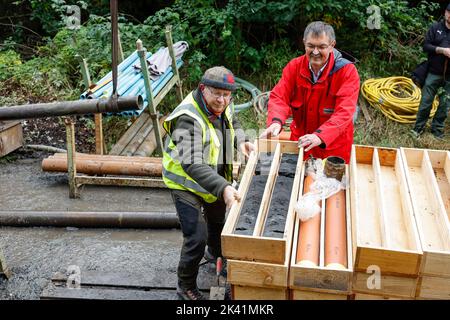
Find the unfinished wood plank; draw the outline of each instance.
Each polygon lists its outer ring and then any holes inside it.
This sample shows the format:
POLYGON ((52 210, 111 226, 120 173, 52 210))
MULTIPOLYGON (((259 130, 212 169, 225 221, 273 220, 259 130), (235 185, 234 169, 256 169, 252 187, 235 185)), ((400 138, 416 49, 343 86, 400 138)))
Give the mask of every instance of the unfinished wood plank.
POLYGON ((365 293, 384 296, 383 295, 398 297, 404 297, 411 298, 415 297, 415 292, 416 292, 418 277, 405 277, 385 275, 381 275, 378 288, 374 277, 375 275, 371 273, 359 272, 355 272, 353 276, 353 292, 358 293, 365 293))
MULTIPOLYGON (((234 203, 229 212, 226 218, 226 221, 221 235, 228 235, 232 234, 235 229, 239 216, 241 210, 252 178, 254 174, 255 169, 259 156, 258 145, 255 145, 256 150, 250 154, 245 170, 238 189, 238 193, 242 198, 242 200, 234 203)), ((222 245, 222 250, 224 255, 226 256, 227 248, 222 245)))
POLYGON ((450 278, 423 276, 421 280, 419 293, 417 298, 434 299, 441 299, 450 300, 450 278))
POLYGON ((225 234, 222 233, 222 251, 224 256, 230 259, 265 262, 271 263, 284 264, 286 253, 286 241, 282 239, 253 237, 241 235, 225 234))
POLYGON ((339 291, 342 293, 350 293, 351 287, 351 281, 352 271, 348 270, 335 270, 330 268, 316 267, 307 267, 295 265, 291 265, 290 274, 289 287, 292 289, 304 289, 308 290, 323 289, 335 291, 339 291))
MULTIPOLYGON (((152 127, 152 131, 151 131, 133 154, 133 155, 144 156, 151 156, 156 149, 157 148, 157 144, 155 136, 155 132, 153 128, 152 127)), ((163 123, 167 116, 166 116, 159 118, 161 127, 162 128, 163 127, 163 123)), ((160 133, 161 135, 161 139, 162 139, 166 136, 166 132, 163 128, 160 133)))
POLYGON ((231 285, 232 292, 232 296, 233 300, 288 300, 288 289, 282 289, 266 288, 245 286, 235 285, 231 285))
POLYGON ((126 290, 89 288, 71 289, 64 287, 57 287, 50 284, 43 291, 40 297, 43 300, 55 299, 62 300, 173 300, 177 299, 176 290, 154 290, 150 291, 132 290, 126 290))
POLYGON ((373 155, 373 164, 372 162, 374 173, 375 183, 378 206, 380 218, 380 226, 382 245, 383 247, 388 248, 392 246, 391 234, 390 227, 387 220, 387 207, 386 209, 387 204, 385 198, 386 196, 383 189, 383 183, 381 175, 381 170, 380 161, 378 155, 378 151, 379 150, 375 149, 373 155))
POLYGON ((288 263, 282 264, 275 264, 256 262, 243 261, 228 259, 227 280, 230 283, 234 284, 261 287, 287 287, 288 277, 288 263))
POLYGON ((427 150, 436 178, 438 186, 445 209, 447 213, 448 218, 450 219, 450 152, 446 151, 427 150))
POLYGON ((253 232, 253 236, 261 236, 263 228, 267 217, 267 213, 272 195, 272 193, 275 182, 280 164, 281 154, 281 148, 280 144, 277 144, 268 177, 264 191, 263 196, 255 224, 255 227, 253 232))
POLYGON ((293 141, 283 140, 284 141, 277 140, 273 140, 259 139, 257 140, 258 148, 259 152, 273 152, 279 142, 281 149, 281 153, 290 153, 297 154, 299 149, 297 141, 293 141))
POLYGON ((354 296, 354 300, 412 300, 412 298, 398 297, 384 296, 380 295, 366 294, 360 293, 356 293, 354 296))
POLYGON ((355 195, 357 206, 355 214, 356 214, 357 226, 356 224, 358 244, 366 246, 382 246, 383 242, 383 238, 381 230, 381 218, 379 212, 379 204, 376 200, 376 193, 377 195, 374 171, 372 165, 362 164, 357 164, 356 167, 358 180, 355 184, 355 195))
POLYGON ((138 131, 141 130, 142 126, 146 123, 148 119, 150 119, 148 112, 142 112, 141 114, 133 123, 127 130, 125 133, 119 140, 111 149, 109 153, 109 154, 114 155, 118 155, 122 154, 122 152, 130 142, 135 136, 138 131))
POLYGON ((343 294, 337 294, 321 292, 317 292, 300 290, 293 289, 292 291, 291 289, 291 299, 294 300, 348 300, 349 295, 343 294))
POLYGON ((303 174, 302 176, 304 152, 303 148, 298 149, 298 157, 294 179, 294 183, 293 185, 289 207, 288 216, 286 222, 285 230, 284 234, 284 238, 287 244, 287 248, 285 257, 285 261, 286 261, 290 264, 291 251, 293 251, 293 240, 295 226, 296 216, 295 207, 297 203, 299 196, 299 192, 300 188, 303 184, 303 174))

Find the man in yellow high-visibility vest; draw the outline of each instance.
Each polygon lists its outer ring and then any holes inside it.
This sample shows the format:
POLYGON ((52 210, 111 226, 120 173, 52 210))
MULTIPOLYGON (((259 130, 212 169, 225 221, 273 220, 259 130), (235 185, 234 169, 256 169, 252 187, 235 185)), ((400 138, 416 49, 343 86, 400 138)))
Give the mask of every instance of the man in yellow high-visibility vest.
POLYGON ((178 279, 177 295, 184 300, 201 300, 205 298, 197 288, 197 278, 200 261, 204 255, 212 259, 222 256, 221 247, 221 234, 225 220, 225 213, 239 197, 237 190, 232 186, 232 164, 235 146, 247 157, 254 149, 254 145, 246 140, 245 136, 235 116, 232 94, 236 89, 235 77, 232 72, 224 67, 212 67, 205 72, 198 87, 183 100, 164 122, 164 127, 168 134, 163 159, 163 180, 171 190, 184 239, 177 271, 178 279), (208 247, 205 253, 206 244, 208 247))

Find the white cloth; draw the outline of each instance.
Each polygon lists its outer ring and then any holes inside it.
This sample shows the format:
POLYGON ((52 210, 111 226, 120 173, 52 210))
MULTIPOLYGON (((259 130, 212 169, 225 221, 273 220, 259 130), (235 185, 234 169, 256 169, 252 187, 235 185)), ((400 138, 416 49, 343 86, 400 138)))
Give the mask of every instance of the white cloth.
MULTIPOLYGON (((150 78, 154 81, 157 79, 171 66, 172 60, 170 56, 168 47, 164 47, 159 49, 155 54, 151 55, 149 59, 147 59, 149 74, 150 72, 150 78)), ((173 47, 176 60, 180 59, 184 53, 189 47, 187 41, 179 41, 174 43, 173 47)), ((140 69, 140 64, 136 64, 133 68, 140 69)))

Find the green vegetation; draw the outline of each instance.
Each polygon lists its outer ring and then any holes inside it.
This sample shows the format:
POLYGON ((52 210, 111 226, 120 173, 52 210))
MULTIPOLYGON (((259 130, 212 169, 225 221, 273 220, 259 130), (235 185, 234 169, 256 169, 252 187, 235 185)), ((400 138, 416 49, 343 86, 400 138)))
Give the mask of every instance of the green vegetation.
MULTIPOLYGON (((119 19, 121 38, 125 57, 135 51, 135 41, 140 38, 148 50, 153 52, 165 44, 164 30, 166 25, 172 24, 174 42, 185 39, 191 47, 183 57, 185 64, 181 70, 184 91, 188 92, 196 86, 204 70, 212 65, 225 65, 241 78, 248 80, 264 91, 270 90, 278 80, 285 64, 291 59, 303 53, 302 40, 304 27, 313 20, 323 20, 333 25, 336 31, 337 47, 359 59, 357 66, 362 80, 373 77, 407 75, 425 56, 421 47, 426 29, 442 15, 443 10, 439 4, 430 1, 332 0, 287 0, 281 1, 247 0, 214 1, 210 0, 177 0, 151 14, 141 23, 131 16, 123 13, 119 19), (367 25, 374 13, 366 11, 372 5, 378 6, 381 17, 379 29, 369 29, 367 25)), ((111 45, 108 1, 23 0, 15 1, 13 5, 31 8, 31 19, 40 22, 44 35, 33 48, 33 55, 27 55, 22 52, 26 37, 24 28, 17 28, 16 32, 5 39, 0 47, 0 105, 6 105, 45 101, 77 99, 84 88, 75 54, 80 54, 88 60, 91 76, 95 82, 110 70, 111 60, 111 45), (86 18, 78 30, 71 30, 65 27, 66 5, 77 4, 86 18)), ((355 135, 355 143, 389 146, 414 146, 441 149, 450 147, 448 143, 436 142, 425 137, 422 142, 414 142, 407 134, 411 126, 398 124, 386 119, 375 110, 369 110, 374 120, 368 124, 360 114, 355 135)), ((247 129, 264 125, 264 119, 258 118, 255 111, 249 110, 239 116, 247 129)), ((123 127, 130 121, 105 118, 105 129, 123 127)), ((171 110, 177 103, 173 92, 161 106, 162 113, 171 110)))

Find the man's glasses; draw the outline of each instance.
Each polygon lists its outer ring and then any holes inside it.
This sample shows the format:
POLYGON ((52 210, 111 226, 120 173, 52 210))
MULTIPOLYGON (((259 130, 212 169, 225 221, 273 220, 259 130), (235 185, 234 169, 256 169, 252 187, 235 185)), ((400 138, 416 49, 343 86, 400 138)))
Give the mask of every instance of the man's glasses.
POLYGON ((218 99, 222 97, 225 101, 227 101, 231 100, 232 96, 231 92, 226 94, 222 93, 223 94, 213 91, 210 87, 206 86, 205 88, 207 88, 210 93, 214 98, 218 99))
POLYGON ((312 45, 314 44, 307 43, 306 45, 305 43, 305 47, 309 50, 313 51, 317 48, 320 51, 324 51, 331 46, 331 44, 325 45, 327 44, 323 44, 318 46, 312 45))

